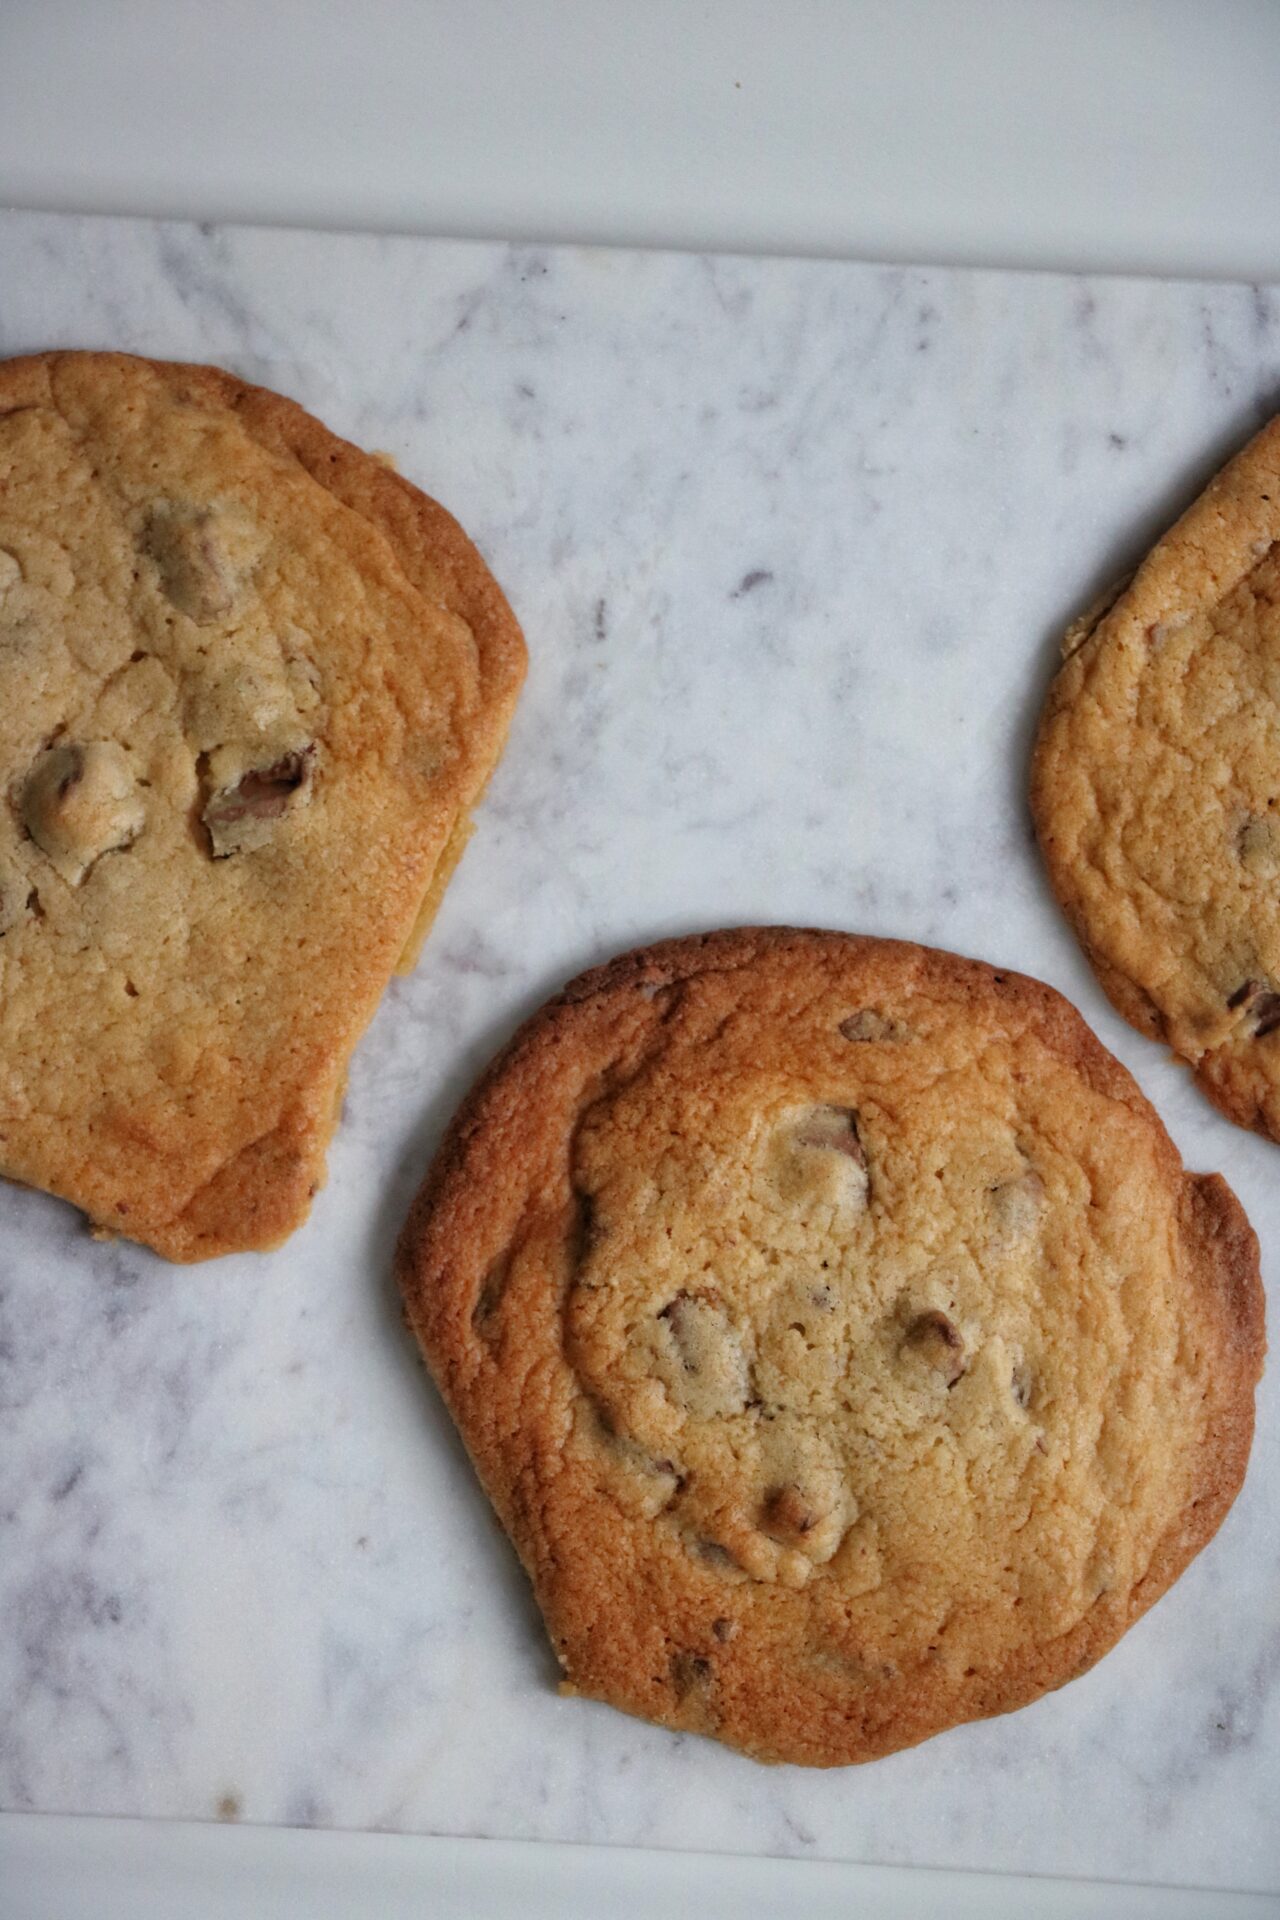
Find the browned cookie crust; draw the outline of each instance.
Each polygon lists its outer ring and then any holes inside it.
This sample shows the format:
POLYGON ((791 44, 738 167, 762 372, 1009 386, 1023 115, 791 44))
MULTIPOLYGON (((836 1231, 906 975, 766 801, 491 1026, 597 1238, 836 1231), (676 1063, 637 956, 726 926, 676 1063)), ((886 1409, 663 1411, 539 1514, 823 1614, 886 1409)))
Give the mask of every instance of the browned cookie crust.
POLYGON ((587 973, 527 1022, 457 1114, 403 1231, 397 1265, 408 1314, 485 1487, 525 1563, 570 1687, 671 1727, 710 1733, 758 1758, 829 1766, 875 1758, 966 1720, 1018 1707, 1086 1669, 1170 1584, 1220 1524, 1245 1474, 1264 1339, 1256 1237, 1222 1179, 1186 1174, 1155 1112, 1065 1001, 1040 983, 919 946, 820 932, 760 928, 667 942, 587 973))
POLYGON ((465 838, 468 811, 499 754, 524 669, 524 641, 500 591, 468 537, 439 505, 285 399, 213 368, 162 364, 110 354, 53 353, 0 364, 0 1171, 74 1201, 100 1228, 138 1238, 179 1261, 279 1242, 301 1221, 320 1182, 348 1058, 399 960, 414 944, 465 838))
POLYGON ((1204 1091, 1232 1120, 1280 1140, 1280 425, 1277 419, 1222 471, 1116 595, 1071 627, 1041 723, 1033 767, 1031 805, 1052 884, 1109 998, 1137 1029, 1168 1044, 1192 1066, 1204 1091))

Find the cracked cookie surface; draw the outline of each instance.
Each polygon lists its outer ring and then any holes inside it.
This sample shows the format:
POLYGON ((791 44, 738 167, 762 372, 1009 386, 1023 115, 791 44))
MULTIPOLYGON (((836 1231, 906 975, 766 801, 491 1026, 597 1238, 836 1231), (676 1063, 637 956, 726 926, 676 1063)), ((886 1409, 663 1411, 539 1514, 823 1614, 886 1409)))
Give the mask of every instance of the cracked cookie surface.
POLYGON ((99 1229, 131 1236, 180 1261, 277 1243, 303 1219, 320 1181, 348 1057, 398 962, 415 942, 465 836, 467 812, 499 754, 525 664, 521 632, 479 554, 443 508, 283 398, 216 370, 102 354, 54 353, 0 364, 0 1172, 75 1202, 99 1229))
POLYGON ((1065 661, 1049 692, 1034 756, 1031 805, 1052 885, 1111 1001, 1138 1030, 1165 1042, 1192 1067, 1205 1094, 1233 1121, 1280 1140, 1280 558, 1280 424, 1277 419, 1229 463, 1142 564, 1131 581, 1069 629, 1065 661))
POLYGON ((963 1721, 1021 1705, 1087 1668, 1161 1594, 1219 1525, 1245 1473, 1264 1338, 1256 1239, 1221 1178, 1186 1174, 1154 1111, 1063 999, 1034 981, 915 946, 820 932, 760 928, 663 943, 583 975, 522 1028, 456 1116, 401 1237, 398 1270, 409 1318, 492 1501, 526 1565, 569 1687, 673 1727, 709 1733, 760 1758, 828 1765, 871 1759, 963 1721))

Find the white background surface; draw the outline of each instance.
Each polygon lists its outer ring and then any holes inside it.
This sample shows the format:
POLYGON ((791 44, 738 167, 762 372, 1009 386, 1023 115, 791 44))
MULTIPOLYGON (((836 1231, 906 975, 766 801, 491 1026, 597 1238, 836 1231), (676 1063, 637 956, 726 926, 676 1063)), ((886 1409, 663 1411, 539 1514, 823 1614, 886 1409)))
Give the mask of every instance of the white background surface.
POLYGON ((464 235, 815 252, 903 260, 1045 265, 1272 279, 1280 273, 1280 8, 1266 0, 513 0, 97 0, 5 0, 0 9, 0 194, 21 205, 374 227, 464 235))
MULTIPOLYGON (((391 0, 356 8, 146 0, 6 0, 0 11, 0 196, 12 203, 512 235, 1267 277, 1280 275, 1280 116, 1273 105, 1280 62, 1280 9, 1264 3, 1107 5, 1104 1, 889 5, 590 3, 580 0, 420 5, 391 0)), ((410 1912, 428 1887, 438 1913, 476 1909, 526 1911, 540 1870, 498 1847, 479 1865, 455 1843, 165 1828, 143 1843, 126 1823, 43 1821, 0 1824, 0 1912, 9 1920, 114 1916, 410 1912)), ((947 1909, 986 1913, 1051 1910, 1045 1884, 878 1874, 773 1863, 747 1884, 740 1868, 703 1860, 679 1875, 705 1914, 733 1897, 741 1913, 804 1900, 819 1914, 844 1903, 895 1916, 947 1909)), ((658 1856, 555 1849, 539 1857, 563 1907, 573 1886, 598 1901, 601 1884, 680 1911, 658 1856)), ((1056 1888, 1062 1913, 1146 1913, 1145 1895, 1056 1888)), ((1155 1894, 1151 1912, 1236 1913, 1234 1899, 1155 1894)))
POLYGON ((326 1184, 307 1223, 279 1252, 177 1272, 129 1243, 92 1243, 65 1206, 0 1185, 7 1445, 0 1453, 0 1510, 11 1516, 0 1573, 1 1802, 31 1809, 207 1818, 225 1806, 246 1822, 623 1844, 1273 1889, 1280 1878, 1272 1795, 1280 1754, 1280 1425, 1268 1375, 1249 1482, 1217 1541, 1102 1664, 1046 1701, 850 1773, 768 1768, 553 1692, 537 1613, 398 1320, 388 1283, 391 1242, 446 1117, 482 1062, 524 1013, 588 961, 670 931, 775 919, 904 935, 1022 967, 1063 987, 1155 1100, 1191 1166, 1225 1168, 1271 1254, 1280 1237, 1272 1147, 1217 1117, 1182 1071, 1111 1012, 1049 897, 1027 830, 1024 753, 1061 629, 1260 417, 1280 382, 1280 304, 1267 289, 492 245, 23 215, 0 217, 0 350, 76 343, 214 360, 290 393, 448 499, 494 561, 530 636, 530 673, 507 748, 417 971, 392 987, 356 1054, 326 1184))

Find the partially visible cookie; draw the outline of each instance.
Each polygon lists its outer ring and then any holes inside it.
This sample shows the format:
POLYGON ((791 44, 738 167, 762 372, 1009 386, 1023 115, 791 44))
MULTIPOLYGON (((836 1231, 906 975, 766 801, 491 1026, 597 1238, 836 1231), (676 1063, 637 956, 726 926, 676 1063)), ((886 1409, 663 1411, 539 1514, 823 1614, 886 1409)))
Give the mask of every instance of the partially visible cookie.
POLYGON ((1031 805, 1052 885, 1110 999, 1138 1030, 1167 1042, 1192 1068, 1206 1093, 1230 1119, 1280 1140, 1280 418, 1261 432, 1216 478, 1120 591, 1071 628, 1043 716, 1034 758, 1031 805))
POLYGON ((477 550, 443 508, 285 399, 217 370, 90 353, 51 353, 0 365, 0 1172, 75 1202, 101 1230, 133 1236, 178 1261, 276 1244, 304 1218, 321 1178, 349 1056, 398 962, 413 952, 466 836, 468 813, 499 754, 525 665, 521 631, 477 550))
POLYGON ((821 932, 756 929, 667 942, 583 975, 523 1027, 456 1116, 402 1234, 397 1266, 408 1315, 486 1489, 525 1563, 569 1689, 669 1726, 710 1734, 761 1759, 832 1765, 873 1759, 964 1721, 1018 1707, 1085 1670, 1159 1597, 1218 1528, 1245 1474, 1264 1339, 1256 1237, 1222 1179, 1186 1174, 1153 1109, 1066 1002, 1038 982, 917 946, 821 932))

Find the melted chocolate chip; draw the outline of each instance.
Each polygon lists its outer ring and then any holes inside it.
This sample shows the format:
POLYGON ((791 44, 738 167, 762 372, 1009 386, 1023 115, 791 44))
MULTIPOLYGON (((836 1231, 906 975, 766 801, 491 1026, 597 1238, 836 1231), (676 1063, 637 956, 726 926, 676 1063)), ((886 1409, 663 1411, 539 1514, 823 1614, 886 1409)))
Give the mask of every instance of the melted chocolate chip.
POLYGON ((1229 1010, 1242 1012, 1254 1037, 1263 1038, 1280 1027, 1280 994, 1270 988, 1262 981, 1251 979, 1241 984, 1229 998, 1226 1004, 1229 1010))
POLYGON ((234 785, 215 792, 204 808, 203 819, 209 833, 213 854, 217 859, 260 843, 260 836, 252 830, 281 818, 309 779, 314 748, 310 746, 303 749, 290 751, 263 767, 250 769, 234 785))
POLYGON ((864 1170, 867 1164, 867 1157, 858 1133, 858 1116, 854 1110, 835 1106, 822 1106, 816 1108, 797 1129, 794 1138, 797 1146, 840 1152, 864 1170))
POLYGON ((907 1331, 903 1345, 917 1353, 944 1378, 948 1388, 953 1387, 967 1369, 963 1338, 954 1324, 945 1313, 935 1309, 929 1309, 916 1316, 907 1331))

